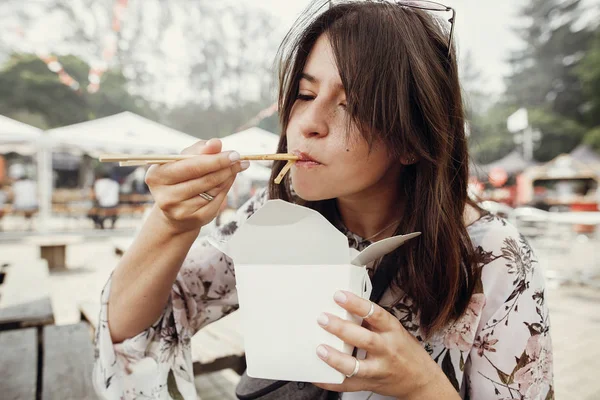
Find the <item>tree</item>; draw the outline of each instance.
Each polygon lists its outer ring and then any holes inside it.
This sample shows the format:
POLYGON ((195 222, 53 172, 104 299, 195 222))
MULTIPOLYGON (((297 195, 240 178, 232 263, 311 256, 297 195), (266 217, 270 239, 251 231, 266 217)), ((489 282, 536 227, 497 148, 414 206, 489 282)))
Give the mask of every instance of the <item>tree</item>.
MULTIPOLYGON (((241 126, 245 124, 259 113, 263 109, 269 105, 257 102, 249 102, 241 106, 223 107, 214 107, 204 108, 197 104, 190 103, 172 110, 167 117, 167 123, 175 128, 200 138, 206 139, 216 137, 224 137, 232 134, 241 126)), ((275 133, 279 133, 278 126, 277 115, 262 120, 258 126, 264 129, 275 133)))
MULTIPOLYGON (((123 111, 130 111, 151 118, 156 115, 145 100, 138 96, 130 94, 127 90, 127 80, 119 70, 110 70, 103 77, 102 90, 94 94, 88 93, 84 90, 75 91, 59 81, 58 76, 47 68, 46 64, 35 55, 27 54, 13 54, 0 71, 0 114, 21 118, 26 117, 29 122, 41 128, 50 128, 67 125, 114 114, 123 111)), ((75 56, 66 56, 58 58, 65 70, 84 88, 87 84, 89 65, 75 56)))
POLYGON ((597 28, 589 49, 577 67, 575 71, 582 84, 586 102, 582 108, 586 125, 592 128, 585 134, 585 142, 593 146, 595 149, 600 150, 600 26, 597 28))
POLYGON ((529 110, 531 125, 542 133, 542 140, 534 154, 539 161, 546 161, 561 153, 571 151, 582 139, 586 130, 585 87, 577 73, 591 42, 593 35, 593 28, 582 24, 582 0, 530 0, 520 11, 524 24, 517 32, 524 42, 524 48, 513 53, 509 60, 513 73, 506 79, 507 87, 504 100, 515 108, 524 107, 529 110))
POLYGON ((582 140, 587 129, 577 121, 541 108, 529 110, 529 119, 531 125, 543 133, 541 140, 537 148, 534 152, 535 158, 540 161, 548 161, 554 158, 561 153, 567 153, 573 150, 582 140))
POLYGON ((551 112, 579 121, 582 116, 579 108, 582 98, 582 87, 574 71, 588 48, 592 34, 590 28, 578 26, 582 14, 581 0, 531 0, 521 10, 526 26, 517 30, 525 45, 524 49, 513 53, 509 61, 513 70, 512 75, 508 77, 506 94, 508 101, 517 105, 536 108, 548 106, 551 112))
POLYGON ((271 66, 276 47, 272 18, 265 12, 233 1, 187 0, 129 0, 122 20, 117 25, 119 29, 114 29, 114 12, 115 0, 49 0, 35 3, 16 0, 3 0, 0 4, 0 14, 3 18, 3 28, 19 33, 4 41, 0 38, 0 49, 33 53, 41 50, 56 54, 73 54, 93 65, 101 63, 108 42, 115 38, 114 56, 109 61, 109 66, 122 70, 132 91, 156 102, 181 105, 187 102, 196 102, 204 107, 236 105, 262 98, 272 82, 271 66), (40 37, 40 32, 53 31, 52 35, 40 37))
POLYGON ((469 146, 471 151, 471 155, 476 162, 482 164, 486 164, 503 157, 515 148, 512 134, 507 129, 506 120, 510 114, 517 109, 513 106, 502 102, 498 102, 483 113, 473 115, 471 122, 471 134, 469 138, 469 146))
POLYGON ((600 126, 599 126, 587 132, 585 136, 584 142, 589 145, 593 148, 598 151, 600 151, 600 126))

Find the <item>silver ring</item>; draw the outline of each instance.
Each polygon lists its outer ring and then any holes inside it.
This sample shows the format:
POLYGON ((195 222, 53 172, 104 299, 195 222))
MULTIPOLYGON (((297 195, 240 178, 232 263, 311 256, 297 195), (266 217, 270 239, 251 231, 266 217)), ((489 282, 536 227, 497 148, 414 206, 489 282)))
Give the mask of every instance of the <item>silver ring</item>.
POLYGON ((374 314, 375 310, 375 306, 373 302, 370 302, 370 309, 366 316, 362 317, 362 319, 367 319, 371 317, 374 314))
POLYGON ((213 200, 214 200, 214 196, 211 195, 205 192, 203 192, 199 194, 200 197, 209 202, 213 200))
POLYGON ((360 368, 360 363, 358 359, 357 358, 353 358, 355 359, 355 365, 354 369, 351 374, 345 376, 348 378, 351 378, 355 376, 359 372, 360 368))

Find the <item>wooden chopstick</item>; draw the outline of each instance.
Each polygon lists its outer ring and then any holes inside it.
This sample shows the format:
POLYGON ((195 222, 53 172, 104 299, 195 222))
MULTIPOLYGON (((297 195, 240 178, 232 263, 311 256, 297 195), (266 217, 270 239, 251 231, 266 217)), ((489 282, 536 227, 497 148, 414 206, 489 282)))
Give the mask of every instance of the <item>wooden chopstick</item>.
MULTIPOLYGON (((99 156, 99 160, 102 162, 119 162, 119 166, 141 166, 155 164, 164 164, 180 160, 183 160, 195 157, 198 155, 137 155, 115 154, 107 154, 99 156)), ((240 159, 243 160, 283 160, 287 162, 273 182, 276 184, 280 184, 287 173, 288 173, 295 161, 299 160, 298 156, 291 154, 286 154, 278 153, 276 154, 248 155, 242 155, 240 159)))
POLYGON ((278 185, 280 184, 285 176, 291 168, 295 162, 296 161, 290 160, 284 166, 280 172, 274 180, 274 183, 278 185))
MULTIPOLYGON (((198 155, 137 155, 115 154, 106 154, 100 156, 99 159, 102 162, 118 162, 124 166, 130 166, 156 164, 162 164, 170 162, 192 158, 198 155)), ((278 154, 246 155, 242 155, 240 160, 273 160, 296 161, 300 158, 296 155, 290 154, 276 153, 278 154)))
POLYGON ((159 160, 149 161, 137 160, 133 160, 131 161, 123 161, 119 162, 119 166, 125 167, 128 166, 143 166, 157 164, 164 164, 172 162, 175 162, 172 160, 159 160))
POLYGON ((117 154, 107 154, 99 156, 99 160, 102 162, 114 162, 137 161, 173 161, 182 160, 194 157, 196 155, 155 155, 151 154, 145 155, 139 155, 117 154))
POLYGON ((289 161, 295 161, 299 160, 299 156, 292 154, 279 153, 275 154, 253 155, 242 155, 240 160, 268 160, 289 161))

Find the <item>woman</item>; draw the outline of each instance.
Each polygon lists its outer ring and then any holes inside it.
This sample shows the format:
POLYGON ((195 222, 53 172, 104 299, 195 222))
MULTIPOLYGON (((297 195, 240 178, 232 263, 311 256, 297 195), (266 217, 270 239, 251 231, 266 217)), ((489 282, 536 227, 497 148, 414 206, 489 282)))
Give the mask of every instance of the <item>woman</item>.
MULTIPOLYGON (((369 267, 372 274, 374 304, 342 291, 332 295, 341 307, 367 319, 363 327, 353 327, 330 315, 321 315, 317 321, 323 328, 360 349, 354 357, 320 345, 315 351, 323 361, 350 377, 341 385, 310 385, 313 398, 373 399, 389 398, 411 399, 506 398, 544 399, 552 396, 552 357, 542 275, 529 245, 511 225, 472 206, 467 198, 468 160, 464 114, 454 52, 448 34, 431 14, 419 8, 419 3, 360 2, 334 4, 299 24, 300 32, 291 32, 282 45, 279 106, 282 131, 278 152, 296 152, 302 156, 285 182, 257 195, 238 211, 239 220, 224 227, 220 234, 227 236, 268 199, 280 198, 316 209, 348 236, 350 246, 358 249, 395 234, 420 231, 424 234, 369 267)), ((249 166, 234 152, 222 152, 218 139, 194 145, 183 152, 199 156, 150 169, 146 179, 157 203, 138 237, 122 259, 104 291, 98 342, 99 356, 95 371, 95 386, 108 398, 195 398, 189 339, 200 328, 236 309, 237 298, 231 260, 197 236, 214 217, 237 173, 249 166)), ((304 398, 291 387, 263 398, 304 398)), ((272 171, 274 177, 283 166, 277 163, 272 171)))

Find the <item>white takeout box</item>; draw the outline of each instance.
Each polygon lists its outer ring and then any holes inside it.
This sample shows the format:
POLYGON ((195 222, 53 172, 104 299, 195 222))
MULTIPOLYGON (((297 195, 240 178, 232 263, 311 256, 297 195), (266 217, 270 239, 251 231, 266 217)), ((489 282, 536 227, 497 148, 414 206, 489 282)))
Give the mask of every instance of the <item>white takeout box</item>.
POLYGON ((420 233, 392 237, 373 244, 360 253, 348 247, 348 239, 324 217, 314 210, 279 200, 270 200, 244 223, 226 243, 211 238, 210 242, 234 260, 235 273, 247 365, 247 374, 251 377, 278 380, 323 383, 342 383, 346 377, 317 357, 316 349, 319 344, 326 344, 349 355, 354 348, 317 325, 317 318, 323 311, 360 325, 362 320, 346 311, 334 302, 333 295, 338 290, 346 290, 368 299, 371 291, 371 283, 365 265, 390 252, 420 233))

